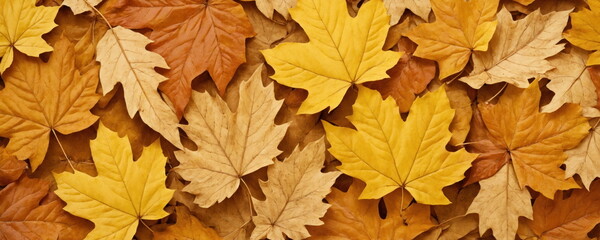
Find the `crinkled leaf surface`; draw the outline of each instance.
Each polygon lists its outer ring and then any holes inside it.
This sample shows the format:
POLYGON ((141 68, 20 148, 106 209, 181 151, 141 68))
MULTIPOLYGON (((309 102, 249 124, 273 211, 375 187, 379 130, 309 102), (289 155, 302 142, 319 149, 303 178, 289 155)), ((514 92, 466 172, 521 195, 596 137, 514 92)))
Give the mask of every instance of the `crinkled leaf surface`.
POLYGON ((189 210, 184 206, 176 206, 177 221, 176 224, 167 226, 162 232, 158 227, 162 225, 157 225, 153 226, 154 230, 153 235, 155 240, 178 240, 182 239, 197 240, 217 240, 221 239, 216 232, 212 229, 203 225, 197 218, 190 214, 189 210))

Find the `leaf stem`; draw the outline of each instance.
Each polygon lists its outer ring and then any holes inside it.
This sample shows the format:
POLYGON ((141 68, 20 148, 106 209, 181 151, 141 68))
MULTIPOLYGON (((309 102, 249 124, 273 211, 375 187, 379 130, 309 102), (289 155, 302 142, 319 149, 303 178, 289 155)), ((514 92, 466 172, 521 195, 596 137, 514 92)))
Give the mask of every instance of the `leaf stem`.
POLYGON ((489 99, 485 101, 486 104, 490 104, 488 103, 493 100, 495 98, 507 87, 508 83, 505 82, 505 83, 501 89, 493 96, 489 99))
POLYGON ((139 220, 148 230, 154 234, 154 231, 142 220, 144 219, 139 219, 139 220))
POLYGON ((52 132, 55 138, 58 143, 60 148, 72 170, 75 171, 75 169, 67 154, 62 145, 54 129, 51 129, 52 132))

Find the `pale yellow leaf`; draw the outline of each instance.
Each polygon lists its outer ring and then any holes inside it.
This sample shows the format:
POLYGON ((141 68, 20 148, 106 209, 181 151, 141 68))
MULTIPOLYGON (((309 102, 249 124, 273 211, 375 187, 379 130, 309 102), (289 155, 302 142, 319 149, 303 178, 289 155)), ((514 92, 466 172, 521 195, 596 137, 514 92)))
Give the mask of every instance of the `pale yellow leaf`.
POLYGON ((467 213, 475 213, 479 214, 479 231, 482 236, 488 229, 492 229, 494 237, 499 240, 514 240, 519 223, 518 218, 521 216, 531 219, 533 218, 533 210, 530 202, 531 198, 528 190, 519 186, 512 164, 506 164, 493 176, 487 179, 479 181, 481 188, 478 194, 469 208, 467 213))
POLYGON ((489 44, 489 50, 485 52, 475 52, 473 58, 474 68, 470 75, 459 79, 474 88, 478 89, 484 84, 492 84, 502 82, 506 82, 521 88, 529 87, 528 79, 536 77, 554 67, 545 59, 557 54, 564 48, 564 44, 557 44, 562 38, 562 32, 568 21, 569 11, 554 12, 544 15, 538 10, 517 21, 513 21, 511 13, 504 8, 497 14, 498 22, 498 27, 489 44))
POLYGON ((208 92, 200 93, 195 91, 184 115, 189 124, 182 127, 190 139, 196 143, 198 150, 194 151, 186 149, 174 153, 181 164, 175 169, 182 177, 191 182, 182 190, 196 195, 195 203, 203 207, 208 207, 233 195, 240 185, 240 178, 265 166, 273 164, 273 159, 282 152, 276 148, 285 134, 288 124, 280 125, 273 124, 275 117, 283 101, 274 99, 273 84, 263 88, 261 77, 262 64, 257 69, 248 81, 243 82, 240 86, 240 96, 237 111, 230 110, 226 103, 219 96, 213 97, 208 92))
POLYGON ((256 226, 250 238, 254 240, 261 239, 265 236, 272 240, 285 240, 283 234, 292 239, 303 239, 311 236, 304 225, 318 226, 324 224, 320 219, 326 212, 329 205, 323 202, 323 198, 328 194, 336 178, 342 173, 336 172, 321 173, 325 157, 325 147, 324 138, 308 144, 301 150, 296 148, 291 155, 282 162, 277 162, 268 168, 268 182, 261 181, 260 185, 266 197, 265 201, 252 199, 257 215, 252 218, 256 226))
POLYGON ((138 111, 141 118, 149 127, 158 132, 178 148, 182 148, 178 130, 179 121, 174 112, 161 97, 157 90, 159 83, 168 79, 156 72, 155 67, 168 68, 166 62, 159 54, 146 50, 146 45, 152 41, 143 35, 119 26, 108 30, 97 45, 97 60, 101 63, 100 76, 103 91, 105 95, 111 91, 117 83, 121 83, 124 90, 124 95, 129 115, 132 119, 138 111))

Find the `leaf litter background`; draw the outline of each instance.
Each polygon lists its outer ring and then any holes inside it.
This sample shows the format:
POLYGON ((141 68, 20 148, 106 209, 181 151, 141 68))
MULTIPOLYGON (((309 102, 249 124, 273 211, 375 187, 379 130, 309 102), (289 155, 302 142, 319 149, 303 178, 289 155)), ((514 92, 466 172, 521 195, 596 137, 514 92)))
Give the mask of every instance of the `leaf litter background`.
POLYGON ((304 239, 597 239, 600 235, 600 191, 596 177, 600 176, 599 107, 598 95, 600 51, 600 1, 485 0, 267 0, 245 1, 219 0, 68 0, 62 1, 0 0, 0 70, 3 82, 0 101, 0 239, 304 239))

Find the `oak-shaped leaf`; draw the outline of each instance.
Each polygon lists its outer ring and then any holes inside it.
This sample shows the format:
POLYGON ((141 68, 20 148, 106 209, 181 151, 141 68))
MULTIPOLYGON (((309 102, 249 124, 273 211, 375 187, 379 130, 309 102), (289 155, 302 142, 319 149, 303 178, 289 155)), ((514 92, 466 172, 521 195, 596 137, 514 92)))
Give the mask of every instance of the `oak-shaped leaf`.
POLYGON ((256 226, 250 238, 256 240, 265 237, 272 240, 284 240, 282 233, 293 239, 303 239, 311 236, 304 225, 318 226, 324 223, 318 219, 322 217, 330 206, 322 201, 329 192, 336 179, 341 173, 337 172, 321 173, 325 157, 325 143, 323 138, 316 141, 309 143, 301 150, 296 148, 289 157, 282 162, 278 162, 268 167, 268 181, 261 181, 260 185, 266 197, 264 201, 253 199, 253 204, 257 214, 252 220, 256 226))
POLYGON ((138 160, 133 161, 130 143, 126 137, 120 138, 117 133, 112 131, 100 124, 98 130, 96 139, 89 142, 98 175, 94 177, 76 170, 72 173, 66 172, 53 174, 58 188, 55 192, 67 205, 63 208, 71 214, 93 221, 95 227, 86 237, 86 239, 132 239, 141 220, 152 220, 161 219, 169 214, 162 209, 171 200, 174 191, 166 188, 165 183, 166 177, 164 171, 167 159, 163 154, 158 140, 143 150, 142 154, 138 160))
POLYGON ((175 1, 153 0, 118 0, 105 4, 105 15, 111 23, 123 26, 130 29, 139 29, 148 28, 153 30, 147 35, 154 42, 147 47, 151 50, 163 56, 170 69, 163 72, 168 80, 160 84, 160 90, 166 94, 173 104, 177 115, 181 116, 190 99, 192 91, 191 86, 192 80, 202 73, 208 71, 222 96, 223 95, 236 70, 245 60, 245 39, 254 35, 251 25, 241 5, 232 0, 185 0, 175 1))
POLYGON ((239 90, 239 99, 237 110, 231 110, 224 100, 217 96, 212 96, 207 92, 194 92, 190 103, 184 115, 189 124, 182 127, 190 139, 195 142, 198 147, 196 151, 185 149, 174 153, 181 164, 174 169, 185 179, 191 182, 182 190, 196 195, 194 202, 202 207, 208 207, 233 195, 240 185, 241 177, 273 163, 273 159, 282 152, 276 148, 285 134, 288 124, 275 125, 274 119, 282 104, 282 100, 275 100, 274 95, 273 84, 266 87, 262 87, 261 71, 264 66, 260 65, 249 79, 241 84, 239 90))
POLYGON ((478 105, 479 114, 475 116, 470 139, 468 138, 470 151, 481 154, 474 162, 469 175, 468 183, 476 182, 494 175, 502 166, 510 161, 514 169, 520 188, 528 186, 549 198, 553 197, 555 191, 579 187, 572 178, 565 179, 565 172, 560 167, 567 158, 567 154, 563 151, 576 147, 588 133, 590 126, 585 118, 581 115, 582 111, 579 105, 567 103, 554 112, 550 113, 539 113, 539 106, 541 94, 537 79, 528 88, 524 89, 509 85, 496 104, 483 102, 478 105))
POLYGON ((54 50, 42 37, 43 34, 47 33, 55 27, 54 19, 58 12, 58 7, 54 7, 36 6, 36 0, 21 0, 17 1, 11 0, 0 0, 0 57, 2 57, 0 64, 0 75, 14 62, 15 50, 33 57, 37 57, 42 53, 54 50))
POLYGON ((350 17, 344 0, 317 1, 307 0, 299 0, 295 8, 290 9, 290 13, 293 19, 300 24, 310 39, 309 43, 282 43, 272 49, 262 51, 268 64, 275 68, 275 74, 271 77, 281 84, 294 88, 300 88, 308 90, 308 96, 298 110, 298 114, 309 114, 316 113, 328 107, 330 112, 339 105, 350 85, 380 80, 388 77, 386 71, 395 65, 402 53, 382 50, 389 27, 389 17, 381 0, 373 0, 364 4, 355 18, 350 17))
POLYGON ((29 158, 33 171, 41 164, 46 154, 51 134, 55 130, 65 135, 83 130, 97 121, 98 117, 91 114, 89 110, 95 105, 100 97, 95 93, 98 83, 98 67, 93 68, 84 73, 80 73, 75 67, 73 46, 66 38, 62 38, 55 45, 55 50, 47 63, 39 59, 29 57, 17 53, 15 64, 3 74, 6 86, 0 93, 0 136, 11 139, 5 149, 11 154, 22 160, 29 158))
POLYGON ((419 45, 414 55, 420 57, 437 61, 439 63, 440 73, 439 78, 443 79, 462 70, 468 62, 473 51, 487 51, 489 42, 494 34, 497 23, 495 14, 498 6, 498 0, 432 0, 431 3, 433 11, 436 17, 436 21, 432 23, 423 23, 412 29, 407 35, 410 39, 419 45))
POLYGON ((118 82, 122 84, 128 113, 132 119, 138 111, 142 120, 153 129, 158 132, 178 148, 182 148, 178 130, 179 120, 176 115, 162 98, 157 90, 159 83, 167 80, 165 77, 155 71, 154 67, 168 68, 167 63, 159 54, 146 50, 146 45, 152 41, 143 35, 122 27, 116 27, 108 30, 98 43, 96 59, 101 63, 100 76, 103 92, 106 96, 118 82))
POLYGON ((337 127, 327 122, 323 122, 328 140, 331 145, 329 152, 343 163, 338 167, 343 173, 364 181, 367 185, 359 198, 379 198, 398 188, 403 188, 412 194, 416 201, 423 204, 431 204, 443 205, 451 203, 443 194, 442 188, 452 184, 464 178, 464 173, 470 166, 476 155, 468 153, 464 148, 452 153, 445 148, 452 136, 449 127, 455 112, 451 107, 445 91, 442 87, 419 98, 413 103, 406 121, 402 120, 395 102, 392 98, 382 99, 378 92, 367 88, 359 86, 358 96, 353 106, 353 114, 347 117, 357 130, 341 127, 337 127))

